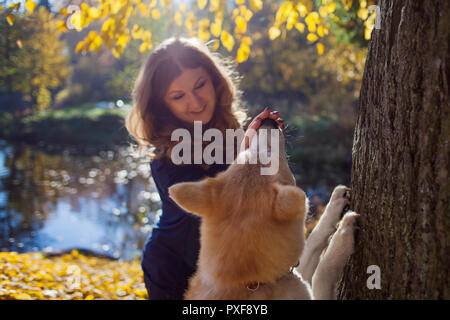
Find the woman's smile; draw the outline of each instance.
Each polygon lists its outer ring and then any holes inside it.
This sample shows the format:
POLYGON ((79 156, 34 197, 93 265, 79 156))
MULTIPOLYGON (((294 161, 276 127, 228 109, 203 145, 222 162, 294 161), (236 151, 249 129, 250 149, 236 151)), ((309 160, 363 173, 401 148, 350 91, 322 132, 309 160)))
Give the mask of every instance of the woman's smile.
POLYGON ((200 114, 206 110, 206 104, 198 111, 192 111, 190 112, 196 115, 199 115, 200 114))

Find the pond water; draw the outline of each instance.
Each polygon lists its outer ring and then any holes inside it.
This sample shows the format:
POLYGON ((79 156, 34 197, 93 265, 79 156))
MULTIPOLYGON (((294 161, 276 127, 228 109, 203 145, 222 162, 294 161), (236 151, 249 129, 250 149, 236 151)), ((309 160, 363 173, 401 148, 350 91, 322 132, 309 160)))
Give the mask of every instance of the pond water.
POLYGON ((144 243, 160 211, 159 196, 151 178, 149 163, 129 157, 126 148, 115 151, 103 151, 87 156, 80 156, 73 150, 54 151, 51 146, 32 147, 25 145, 12 145, 0 140, 0 251, 15 251, 19 252, 38 251, 48 252, 73 248, 84 248, 127 260, 139 257, 144 243))
MULTIPOLYGON (((72 149, 57 150, 49 145, 32 146, 19 144, 12 145, 0 139, 0 251, 15 251, 19 252, 38 251, 50 252, 72 248, 85 248, 117 258, 128 260, 139 258, 144 243, 161 212, 159 196, 151 176, 149 163, 141 159, 136 159, 129 155, 127 148, 116 150, 90 152, 89 156, 72 149)), ((314 166, 314 170, 305 170, 295 164, 291 164, 300 187, 304 189, 309 197, 312 210, 318 207, 323 208, 334 186, 339 183, 349 184, 349 168, 331 168, 314 166)))

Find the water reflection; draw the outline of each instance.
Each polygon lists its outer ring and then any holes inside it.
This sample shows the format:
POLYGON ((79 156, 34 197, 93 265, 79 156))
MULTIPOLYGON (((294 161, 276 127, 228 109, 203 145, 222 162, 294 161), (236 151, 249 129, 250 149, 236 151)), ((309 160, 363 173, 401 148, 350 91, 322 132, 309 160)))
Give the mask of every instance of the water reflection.
POLYGON ((150 178, 149 164, 130 157, 126 149, 102 152, 92 156, 81 156, 68 150, 55 154, 25 145, 12 145, 0 140, 0 251, 23 251, 62 250, 73 247, 87 248, 125 259, 131 259, 140 255, 140 251, 160 210, 159 198, 155 187, 150 178))
MULTIPOLYGON (((83 156, 79 152, 71 149, 56 151, 50 146, 31 147, 26 145, 12 145, 0 140, 0 251, 19 251, 17 252, 63 250, 74 247, 85 248, 125 259, 131 259, 139 256, 144 243, 161 211, 159 196, 151 178, 149 164, 132 158, 125 148, 114 151, 103 151, 83 156)), ((321 213, 334 186, 341 183, 349 184, 350 161, 343 166, 331 165, 325 167, 316 165, 306 168, 304 163, 290 163, 297 180, 297 184, 305 190, 310 200, 310 215, 321 213)))

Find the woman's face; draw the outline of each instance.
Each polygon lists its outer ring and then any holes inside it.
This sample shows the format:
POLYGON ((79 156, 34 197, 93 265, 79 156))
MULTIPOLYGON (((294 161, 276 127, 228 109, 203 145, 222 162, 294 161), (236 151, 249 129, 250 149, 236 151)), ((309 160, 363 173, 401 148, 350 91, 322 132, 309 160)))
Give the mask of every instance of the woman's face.
POLYGON ((201 67, 193 69, 185 69, 180 76, 174 79, 170 85, 164 97, 166 104, 172 113, 179 119, 186 122, 191 123, 195 121, 200 121, 204 124, 208 123, 211 119, 214 113, 216 97, 214 88, 210 75, 201 67))

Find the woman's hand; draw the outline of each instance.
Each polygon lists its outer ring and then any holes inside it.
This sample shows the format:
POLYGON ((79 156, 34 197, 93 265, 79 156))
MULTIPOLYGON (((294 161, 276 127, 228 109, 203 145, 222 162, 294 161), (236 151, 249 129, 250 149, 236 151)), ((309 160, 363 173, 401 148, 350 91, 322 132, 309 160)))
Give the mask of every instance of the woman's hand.
POLYGON ((255 117, 251 122, 244 136, 244 139, 241 145, 241 151, 248 149, 251 140, 254 135, 258 129, 260 127, 263 120, 269 118, 274 120, 278 125, 280 129, 284 131, 284 120, 283 120, 279 117, 280 113, 277 111, 273 111, 271 112, 269 108, 266 108, 266 109, 255 117))

